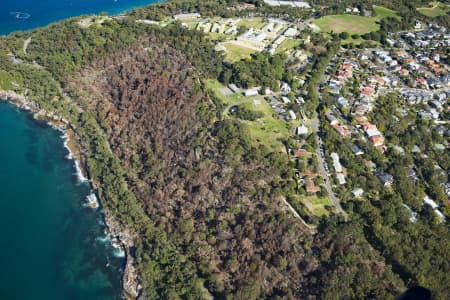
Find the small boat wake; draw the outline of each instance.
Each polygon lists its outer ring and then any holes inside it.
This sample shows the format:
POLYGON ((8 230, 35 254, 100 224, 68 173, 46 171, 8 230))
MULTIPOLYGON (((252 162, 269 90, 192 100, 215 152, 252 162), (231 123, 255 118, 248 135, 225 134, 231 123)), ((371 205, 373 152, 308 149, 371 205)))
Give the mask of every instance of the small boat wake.
POLYGON ((24 12, 10 12, 9 14, 14 17, 17 21, 24 21, 30 18, 32 16, 28 13, 24 12))

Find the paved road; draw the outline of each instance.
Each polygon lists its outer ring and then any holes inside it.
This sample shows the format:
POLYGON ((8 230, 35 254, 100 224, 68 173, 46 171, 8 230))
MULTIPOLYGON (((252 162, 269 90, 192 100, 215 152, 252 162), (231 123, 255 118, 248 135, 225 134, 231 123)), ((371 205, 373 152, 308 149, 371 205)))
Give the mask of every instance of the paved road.
POLYGON ((384 88, 380 88, 380 91, 388 91, 407 92, 412 92, 423 93, 436 94, 442 92, 448 91, 449 89, 448 87, 444 87, 436 89, 422 89, 406 87, 400 87, 388 88, 382 87, 384 88))
POLYGON ((320 176, 324 179, 325 186, 328 194, 328 196, 331 202, 336 208, 336 212, 341 214, 346 215, 345 211, 341 208, 340 201, 336 196, 332 189, 332 184, 325 167, 325 159, 321 153, 320 149, 324 149, 323 143, 321 139, 318 134, 320 121, 317 116, 312 120, 311 126, 313 130, 318 136, 318 146, 315 151, 318 159, 318 172, 320 176))
MULTIPOLYGON (((316 134, 318 138, 318 146, 315 151, 316 151, 316 155, 318 160, 318 173, 324 180, 326 191, 327 189, 328 196, 331 202, 335 207, 337 213, 341 214, 347 217, 347 215, 340 204, 340 200, 338 199, 333 191, 331 181, 329 177, 325 167, 326 161, 324 155, 322 155, 321 151, 324 147, 323 142, 319 135, 320 127, 320 121, 317 114, 316 114, 311 121, 311 128, 316 134)), ((325 74, 322 74, 321 84, 325 84, 325 74)), ((316 90, 317 94, 320 95, 319 85, 317 85, 316 90)), ((319 95, 319 102, 322 100, 319 95)))

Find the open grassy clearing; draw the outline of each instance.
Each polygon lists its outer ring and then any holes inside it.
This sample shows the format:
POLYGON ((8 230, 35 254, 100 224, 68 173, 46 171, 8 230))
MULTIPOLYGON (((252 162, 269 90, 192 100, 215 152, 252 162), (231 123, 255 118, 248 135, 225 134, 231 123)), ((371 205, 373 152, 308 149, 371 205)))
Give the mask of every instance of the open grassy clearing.
POLYGON ((347 14, 337 15, 333 15, 325 16, 321 18, 314 21, 315 24, 320 27, 322 31, 329 32, 339 33, 343 32, 347 32, 350 34, 362 34, 378 30, 380 26, 376 23, 381 19, 387 17, 395 17, 400 19, 400 16, 396 15, 395 11, 379 6, 373 6, 376 16, 372 17, 366 17, 357 15, 347 14))
POLYGON ((237 24, 239 26, 243 26, 247 28, 261 29, 265 24, 262 18, 258 17, 254 18, 252 18, 244 19, 240 20, 237 24))
POLYGON ((362 38, 353 39, 352 37, 347 38, 349 39, 341 40, 341 45, 347 45, 349 44, 358 45, 364 42, 370 42, 368 43, 372 46, 369 47, 379 47, 381 43, 373 41, 369 41, 365 40, 362 38))
POLYGON ((234 43, 224 43, 222 44, 226 49, 226 54, 225 58, 227 61, 234 62, 244 59, 250 58, 250 54, 258 52, 256 50, 238 45, 234 43))
POLYGON ((285 39, 276 50, 276 54, 277 53, 285 52, 294 48, 300 45, 301 43, 301 41, 297 39, 285 39))
POLYGON ((281 141, 289 135, 289 130, 290 126, 295 126, 298 122, 293 121, 288 123, 275 117, 272 109, 263 96, 259 95, 258 96, 246 97, 244 95, 234 93, 228 94, 224 94, 224 89, 227 88, 216 80, 205 80, 206 87, 214 92, 216 96, 220 98, 227 105, 223 113, 224 118, 235 118, 229 114, 229 108, 235 105, 242 105, 251 110, 258 111, 263 113, 263 117, 255 121, 239 120, 246 125, 252 138, 256 144, 262 144, 275 151, 284 151, 284 146, 281 141))
POLYGON ((207 33, 206 33, 210 38, 213 41, 225 41, 229 36, 225 34, 222 34, 213 32, 209 32, 207 33))
POLYGON ((434 1, 429 3, 429 7, 425 7, 417 8, 418 11, 422 14, 426 16, 431 17, 443 16, 447 14, 450 10, 450 6, 446 4, 436 1, 434 1))
POLYGON ((327 198, 320 198, 316 196, 308 196, 306 197, 302 197, 302 201, 309 210, 315 215, 319 217, 324 215, 328 216, 329 215, 329 211, 324 207, 329 206, 331 206, 330 200, 327 198))
POLYGON ((198 24, 198 22, 194 22, 196 21, 192 22, 184 22, 187 26, 189 29, 194 30, 195 30, 198 24))
POLYGON ((399 20, 403 19, 402 18, 402 17, 397 15, 395 11, 392 10, 381 6, 373 5, 373 9, 375 13, 375 18, 380 19, 388 17, 393 17, 399 20))
POLYGON ((378 19, 371 17, 365 17, 356 15, 345 14, 341 15, 333 15, 325 16, 313 22, 320 27, 322 31, 338 33, 345 32, 352 34, 362 34, 367 33, 372 31, 376 31, 379 29, 379 25, 374 22, 378 19))

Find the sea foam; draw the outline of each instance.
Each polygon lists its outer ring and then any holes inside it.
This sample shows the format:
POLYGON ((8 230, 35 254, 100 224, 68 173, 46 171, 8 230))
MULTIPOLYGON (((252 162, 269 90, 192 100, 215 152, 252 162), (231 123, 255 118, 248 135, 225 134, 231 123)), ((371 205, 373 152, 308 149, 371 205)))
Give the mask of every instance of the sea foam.
POLYGON ((88 182, 88 180, 83 174, 79 164, 79 161, 75 159, 74 161, 76 172, 77 173, 75 173, 77 177, 79 182, 82 183, 88 182))
POLYGON ((86 203, 85 205, 95 209, 99 207, 99 203, 97 198, 94 192, 91 192, 90 194, 86 196, 86 203))

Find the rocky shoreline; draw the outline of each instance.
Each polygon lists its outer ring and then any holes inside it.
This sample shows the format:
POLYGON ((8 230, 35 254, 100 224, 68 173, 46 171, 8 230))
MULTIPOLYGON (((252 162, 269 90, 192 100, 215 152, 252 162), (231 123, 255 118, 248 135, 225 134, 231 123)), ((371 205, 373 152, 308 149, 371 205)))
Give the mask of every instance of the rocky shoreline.
MULTIPOLYGON (((80 145, 80 139, 75 127, 69 123, 69 121, 48 111, 38 108, 34 102, 30 101, 24 96, 11 91, 0 90, 0 100, 4 100, 13 104, 20 109, 31 112, 36 120, 46 121, 52 127, 65 133, 64 138, 64 145, 69 151, 68 159, 73 159, 80 175, 88 181, 101 203, 102 196, 99 190, 99 184, 94 181, 90 180, 88 174, 85 178, 84 175, 89 173, 86 167, 85 157, 80 145)), ((125 253, 125 268, 122 277, 123 299, 138 299, 141 295, 142 289, 135 265, 135 260, 131 252, 134 246, 134 234, 120 224, 108 211, 103 209, 102 214, 105 220, 106 232, 111 241, 112 245, 116 248, 122 249, 125 253)))

